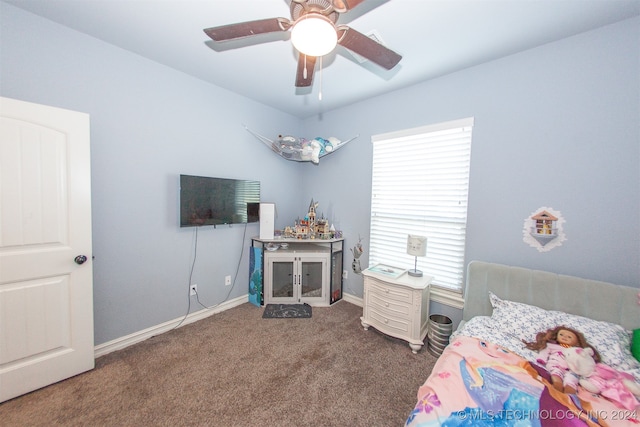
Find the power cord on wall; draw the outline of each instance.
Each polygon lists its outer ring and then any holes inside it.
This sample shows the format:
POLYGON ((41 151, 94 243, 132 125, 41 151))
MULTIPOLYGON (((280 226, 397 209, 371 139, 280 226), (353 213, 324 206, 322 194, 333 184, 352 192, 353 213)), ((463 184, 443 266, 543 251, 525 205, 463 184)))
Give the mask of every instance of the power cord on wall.
POLYGON ((207 306, 200 302, 199 297, 196 290, 196 299, 199 305, 206 309, 212 309, 227 301, 229 297, 235 286, 240 266, 244 252, 244 243, 246 236, 247 227, 247 223, 244 224, 244 229, 241 244, 241 251, 238 263, 237 262, 236 272, 234 276, 233 281, 229 290, 225 298, 220 302, 216 304, 211 306, 207 306))
MULTIPOLYGON (((227 301, 232 292, 235 287, 236 282, 243 256, 244 252, 244 244, 246 236, 247 227, 248 223, 245 223, 241 245, 241 251, 233 281, 228 293, 222 301, 216 304, 209 306, 202 303, 199 299, 199 295, 197 290, 194 290, 197 303, 205 309, 209 310, 217 307, 221 304, 227 301)), ((188 302, 188 307, 185 315, 177 325, 173 329, 179 328, 189 315, 191 308, 191 285, 198 252, 198 231, 199 227, 195 227, 194 240, 194 255, 190 270, 187 290, 188 302)))
MULTIPOLYGON (((191 286, 193 274, 197 258, 198 246, 198 231, 199 227, 195 227, 194 236, 194 254, 193 259, 190 270, 188 282, 188 289, 187 293, 188 299, 188 305, 187 310, 184 316, 181 320, 173 329, 179 328, 184 321, 185 321, 189 314, 191 309, 191 286)), ((197 290, 196 292, 196 298, 197 296, 197 290)))

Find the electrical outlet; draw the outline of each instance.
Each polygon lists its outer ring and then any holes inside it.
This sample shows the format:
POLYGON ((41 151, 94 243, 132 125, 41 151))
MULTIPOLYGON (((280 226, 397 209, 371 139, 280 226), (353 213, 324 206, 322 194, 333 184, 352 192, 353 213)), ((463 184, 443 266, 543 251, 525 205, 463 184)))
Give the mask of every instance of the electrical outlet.
POLYGON ((343 270, 342 277, 343 279, 347 279, 348 275, 348 270, 343 270))
POLYGON ((193 296, 197 294, 197 284, 192 284, 190 287, 190 296, 193 296))
POLYGON ((225 277, 225 286, 230 286, 231 284, 231 277, 232 276, 228 275, 226 276, 225 277))

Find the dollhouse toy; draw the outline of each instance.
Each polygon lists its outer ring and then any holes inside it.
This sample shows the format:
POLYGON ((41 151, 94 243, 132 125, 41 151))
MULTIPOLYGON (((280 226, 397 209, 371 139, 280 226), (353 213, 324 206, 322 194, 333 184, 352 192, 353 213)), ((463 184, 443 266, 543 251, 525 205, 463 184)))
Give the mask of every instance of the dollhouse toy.
POLYGON ((543 207, 534 212, 525 220, 523 232, 524 238, 524 242, 535 248, 540 252, 546 252, 562 244, 566 239, 562 225, 565 221, 562 217, 560 212, 556 211, 551 208, 543 207))
POLYGON ((316 231, 315 229, 316 234, 322 238, 328 238, 324 236, 326 236, 330 235, 330 228, 328 220, 324 218, 320 218, 316 223, 316 231))
POLYGON ((559 219, 545 210, 544 210, 531 217, 536 221, 535 226, 535 230, 531 231, 538 235, 551 235, 556 236, 557 230, 554 226, 554 222, 559 219))
POLYGON ((310 227, 309 225, 310 223, 308 219, 303 219, 295 222, 294 228, 295 230, 295 237, 299 239, 305 239, 310 237, 310 232, 309 234, 310 227))

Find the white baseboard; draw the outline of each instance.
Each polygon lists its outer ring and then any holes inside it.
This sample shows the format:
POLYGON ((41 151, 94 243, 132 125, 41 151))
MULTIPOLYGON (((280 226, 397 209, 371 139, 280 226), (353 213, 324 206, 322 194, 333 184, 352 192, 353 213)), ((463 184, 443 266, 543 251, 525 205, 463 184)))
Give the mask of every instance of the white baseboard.
POLYGON ((350 294, 344 293, 343 294, 343 300, 352 304, 356 305, 360 307, 363 307, 363 299, 350 294))
POLYGON ((173 329, 180 325, 180 327, 189 324, 243 304, 248 302, 248 294, 244 295, 222 303, 209 309, 204 309, 188 314, 186 317, 182 316, 178 318, 113 340, 94 347, 94 357, 97 358, 118 350, 122 349, 173 329))
MULTIPOLYGON (((244 295, 222 303, 215 307, 210 309, 204 309, 191 313, 184 318, 184 316, 119 338, 96 346, 94 348, 94 357, 97 358, 118 350, 122 349, 173 329, 178 325, 183 326, 235 307, 248 302, 248 294, 244 295)), ((350 294, 343 293, 343 301, 362 307, 363 303, 363 299, 350 294)))

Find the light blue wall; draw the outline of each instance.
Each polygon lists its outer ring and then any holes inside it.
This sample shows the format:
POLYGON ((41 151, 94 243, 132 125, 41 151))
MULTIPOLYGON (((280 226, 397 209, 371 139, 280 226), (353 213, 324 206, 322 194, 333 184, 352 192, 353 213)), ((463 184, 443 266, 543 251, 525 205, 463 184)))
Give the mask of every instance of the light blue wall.
MULTIPOLYGON (((320 204, 318 209, 345 233, 348 248, 361 236, 366 249, 369 231, 371 135, 469 116, 475 116, 468 231, 467 260, 478 259, 543 269, 632 286, 640 285, 640 66, 639 61, 640 19, 634 19, 498 60, 303 121, 2 3, 0 42, 0 95, 86 112, 91 115, 95 328, 97 345, 184 315, 187 308, 187 289, 195 237, 193 229, 177 228, 178 174, 183 173, 261 180, 263 200, 277 202, 277 227, 283 227, 304 213, 312 196, 320 204), (359 138, 322 160, 319 166, 282 161, 243 129, 243 123, 266 135, 289 134, 359 138), (567 242, 548 253, 539 253, 521 240, 524 218, 543 205, 563 212, 567 242)), ((227 228, 201 228, 198 235, 199 253, 193 276, 205 304, 216 304, 226 297, 224 275, 234 274, 242 250, 243 226, 227 228)), ((246 294, 248 262, 245 250, 231 298, 246 294)), ((362 277, 351 273, 345 284, 347 293, 362 297, 362 277)), ((458 312, 432 304, 432 308, 456 318, 458 312)), ((247 226, 247 237, 258 234, 257 224, 247 226)))
MULTIPOLYGON (((187 312, 189 275, 194 254, 195 228, 179 229, 178 224, 178 176, 182 173, 210 176, 260 180, 263 201, 277 201, 279 212, 289 212, 300 208, 296 191, 283 191, 282 183, 299 182, 299 170, 285 163, 243 128, 243 122, 267 135, 300 132, 298 119, 120 49, 2 3, 0 92, 4 96, 90 113, 91 119, 92 193, 93 227, 95 342, 100 344, 183 316, 187 312)), ((224 286, 224 275, 235 275, 241 252, 244 226, 204 227, 199 230, 197 262, 193 274, 203 304, 212 305, 223 301, 230 289, 224 286)), ((249 237, 259 234, 258 224, 247 225, 243 257, 231 298, 247 294, 249 237)), ((192 312, 203 308, 192 305, 192 312)))
MULTIPOLYGON (((350 206, 340 211, 348 240, 352 245, 359 235, 363 236, 365 249, 368 241, 371 181, 372 135, 467 117, 475 117, 470 185, 466 262, 475 259, 545 270, 636 287, 640 285, 640 20, 636 18, 455 73, 306 120, 303 127, 308 135, 325 135, 330 132, 338 136, 361 135, 358 139, 304 174, 305 188, 312 188, 317 200, 330 200, 334 206, 350 206), (543 254, 523 242, 523 220, 540 207, 550 207, 561 212, 566 221, 564 228, 567 238, 563 245, 543 254)), ((362 278, 352 274, 345 284, 352 293, 362 296, 362 278)), ((458 316, 447 308, 432 304, 432 309, 458 316)), ((324 98, 332 96, 325 91, 324 98)))

